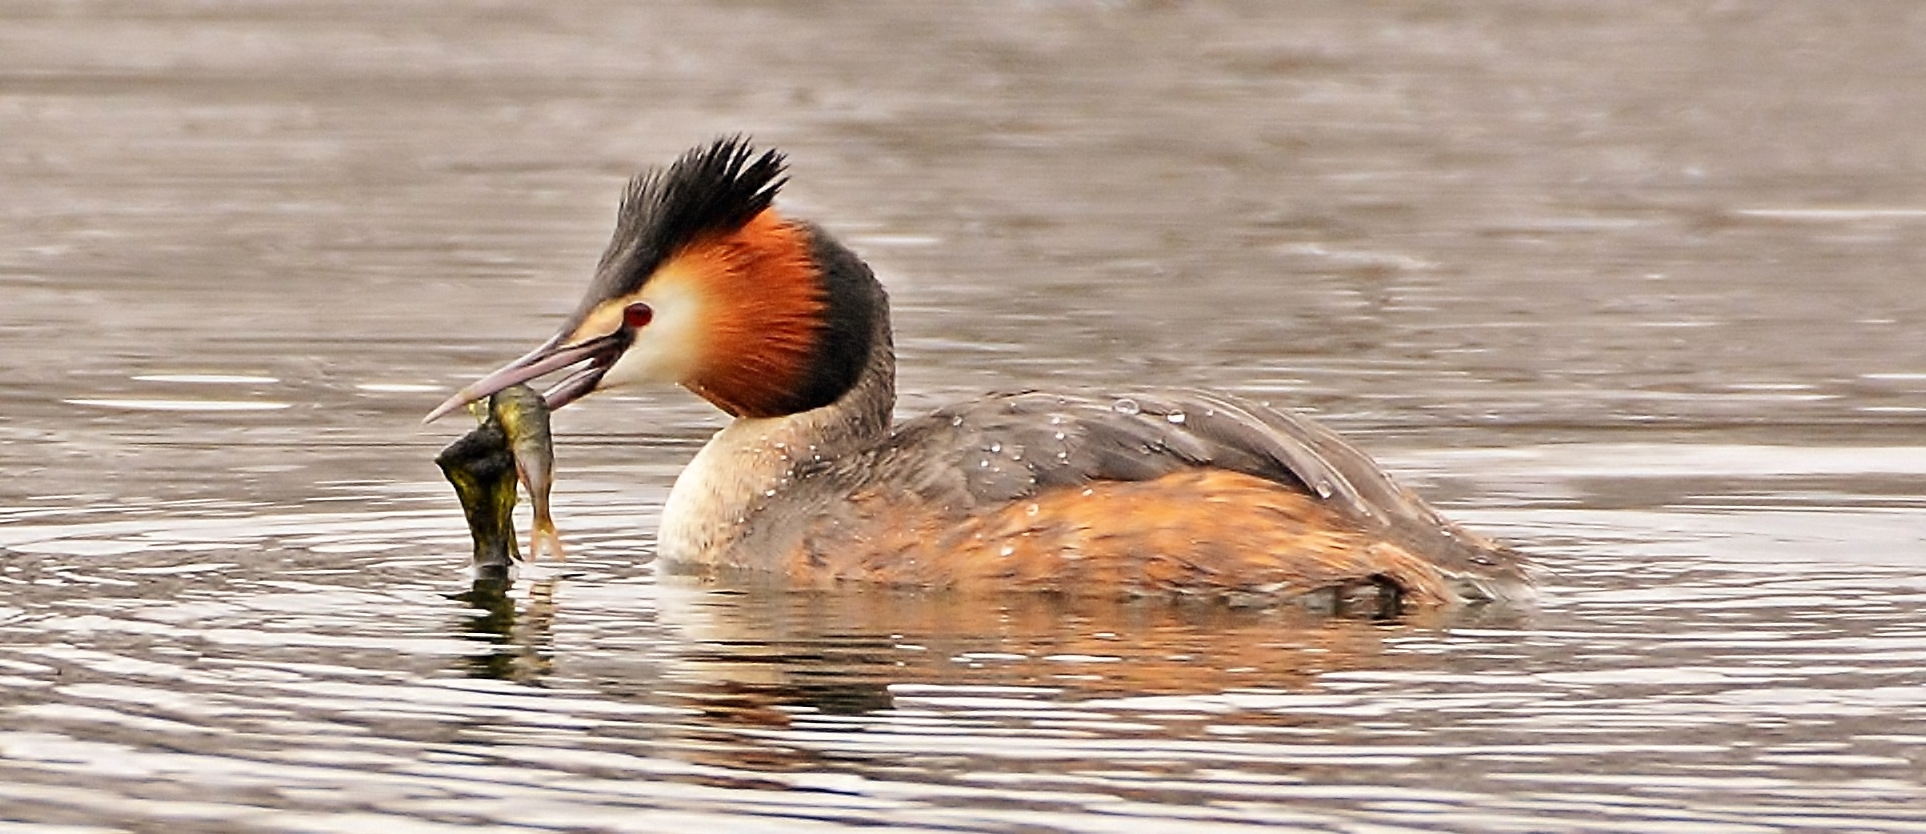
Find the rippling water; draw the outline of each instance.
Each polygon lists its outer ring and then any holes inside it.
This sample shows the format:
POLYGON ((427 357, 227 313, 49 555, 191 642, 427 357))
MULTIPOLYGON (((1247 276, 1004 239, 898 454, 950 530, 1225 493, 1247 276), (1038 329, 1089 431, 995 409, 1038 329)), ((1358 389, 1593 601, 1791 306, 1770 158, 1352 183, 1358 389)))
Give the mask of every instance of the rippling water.
POLYGON ((1926 831, 1926 337, 1926 216, 1920 11, 1907 4, 1556 4, 998 2, 975 4, 250 4, 19 2, 0 19, 0 703, 0 831, 820 830, 879 825, 906 831, 1342 830, 1926 831), (1202 608, 697 588, 657 579, 649 563, 655 507, 716 416, 676 391, 601 398, 561 412, 557 512, 572 554, 503 590, 469 586, 461 514, 429 460, 457 429, 415 422, 445 391, 535 344, 571 306, 603 242, 622 178, 713 135, 745 130, 793 155, 788 207, 838 230, 879 268, 897 305, 905 412, 1012 383, 1215 386, 1319 414, 1456 517, 1536 553, 1547 572, 1537 608, 1378 623, 1202 608))

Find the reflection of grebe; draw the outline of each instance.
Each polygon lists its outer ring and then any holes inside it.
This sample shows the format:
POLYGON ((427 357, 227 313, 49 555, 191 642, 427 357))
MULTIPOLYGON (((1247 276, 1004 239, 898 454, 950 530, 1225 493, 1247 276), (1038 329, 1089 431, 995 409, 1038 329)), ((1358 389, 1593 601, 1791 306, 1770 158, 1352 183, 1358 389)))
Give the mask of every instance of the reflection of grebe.
MULTIPOLYGON (((1291 605, 1261 609, 1148 600, 1009 594, 993 599, 975 595, 871 589, 864 593, 768 593, 731 582, 733 593, 716 593, 678 583, 663 583, 652 598, 668 651, 652 655, 645 690, 667 696, 666 704, 700 711, 709 724, 785 726, 799 714, 856 714, 901 707, 900 698, 933 688, 938 693, 979 694, 985 686, 1062 719, 1061 709, 1093 698, 1223 694, 1232 690, 1286 691, 1312 687, 1325 673, 1413 669, 1428 663, 1428 655, 1392 650, 1392 643, 1446 622, 1515 627, 1523 613, 1506 607, 1469 612, 1417 611, 1400 620, 1411 628, 1386 629, 1371 621, 1335 620, 1291 605)), ((1313 717, 1286 712, 1278 718, 1300 727, 1313 717)), ((713 750, 740 749, 740 744, 717 744, 713 750)))
POLYGON ((736 418, 709 441, 678 479, 663 511, 658 552, 670 566, 774 572, 793 584, 822 585, 847 580, 968 590, 1036 590, 1099 595, 1194 593, 1259 600, 1318 595, 1377 611, 1525 594, 1522 560, 1515 552, 1454 527, 1331 432, 1304 419, 1218 394, 1168 391, 1094 395, 1025 391, 963 402, 893 427, 894 361, 886 294, 863 261, 817 226, 782 217, 771 205, 782 182, 783 158, 731 138, 688 153, 667 169, 633 180, 588 294, 556 337, 449 398, 429 420, 514 383, 574 367, 545 397, 556 408, 594 391, 637 382, 677 382, 736 418))

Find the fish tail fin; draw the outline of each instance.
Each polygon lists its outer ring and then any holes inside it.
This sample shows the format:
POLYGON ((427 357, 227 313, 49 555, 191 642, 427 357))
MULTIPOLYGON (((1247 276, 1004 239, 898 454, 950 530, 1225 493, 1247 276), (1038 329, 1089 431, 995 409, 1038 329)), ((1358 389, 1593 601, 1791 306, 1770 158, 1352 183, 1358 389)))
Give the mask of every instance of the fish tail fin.
POLYGON ((530 532, 529 560, 533 561, 541 556, 544 546, 558 561, 565 560, 566 554, 553 520, 549 518, 536 518, 530 532))

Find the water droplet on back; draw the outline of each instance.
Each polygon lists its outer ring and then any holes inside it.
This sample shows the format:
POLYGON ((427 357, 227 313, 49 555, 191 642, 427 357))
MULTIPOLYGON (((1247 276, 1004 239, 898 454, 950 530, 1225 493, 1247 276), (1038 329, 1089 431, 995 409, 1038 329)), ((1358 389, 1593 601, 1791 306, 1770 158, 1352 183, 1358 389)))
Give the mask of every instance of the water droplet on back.
POLYGON ((1315 485, 1315 490, 1319 497, 1327 499, 1332 497, 1334 493, 1334 486, 1328 481, 1321 480, 1315 485))
POLYGON ((1113 410, 1120 414, 1129 415, 1135 415, 1141 413, 1141 406, 1134 399, 1128 398, 1119 398, 1113 405, 1113 410))
POLYGON ((1181 425, 1185 423, 1187 418, 1183 412, 1179 411, 1173 411, 1164 417, 1169 423, 1181 425))

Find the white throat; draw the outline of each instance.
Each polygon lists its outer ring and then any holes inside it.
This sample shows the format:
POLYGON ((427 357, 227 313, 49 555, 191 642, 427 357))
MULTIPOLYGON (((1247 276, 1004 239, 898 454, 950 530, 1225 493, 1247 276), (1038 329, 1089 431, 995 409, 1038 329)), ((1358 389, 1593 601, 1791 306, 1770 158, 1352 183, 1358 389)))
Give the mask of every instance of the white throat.
POLYGON ((820 408, 775 418, 738 418, 712 436, 676 480, 663 509, 658 536, 658 558, 666 563, 715 567, 768 568, 779 554, 755 552, 744 545, 752 536, 762 542, 781 541, 810 522, 813 511, 809 501, 798 496, 810 493, 793 482, 798 467, 833 460, 882 442, 888 433, 894 401, 894 358, 887 331, 881 328, 866 369, 855 387, 838 400, 820 408))

